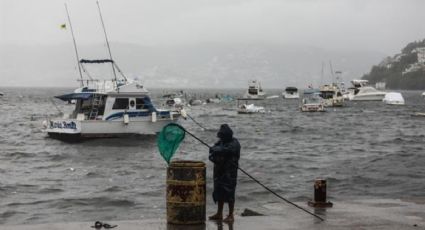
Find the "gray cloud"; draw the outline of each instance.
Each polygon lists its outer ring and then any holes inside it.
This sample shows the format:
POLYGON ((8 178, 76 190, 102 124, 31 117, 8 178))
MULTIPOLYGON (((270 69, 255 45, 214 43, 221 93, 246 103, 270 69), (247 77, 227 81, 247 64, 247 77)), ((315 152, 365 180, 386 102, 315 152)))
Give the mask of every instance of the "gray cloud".
MULTIPOLYGON (((221 43, 226 44, 258 44, 280 47, 284 46, 303 49, 302 55, 310 54, 309 63, 320 63, 338 55, 323 56, 313 51, 308 51, 310 47, 336 52, 344 52, 344 57, 349 57, 349 52, 367 52, 373 56, 370 63, 361 63, 362 68, 355 70, 356 73, 366 72, 365 65, 375 64, 376 54, 391 55, 397 52, 406 44, 411 41, 425 38, 425 1, 418 0, 266 0, 121 0, 100 0, 101 6, 111 44, 126 43, 146 47, 159 47, 163 53, 166 47, 195 47, 199 44, 221 43)), ((63 2, 55 0, 0 0, 0 46, 19 45, 26 47, 41 46, 53 49, 72 42, 69 30, 62 30, 58 27, 67 20, 63 2)), ((105 44, 95 0, 67 0, 78 44, 85 47, 105 44)), ((3 49, 1 58, 11 57, 13 49, 3 49)), ((128 53, 117 49, 124 46, 114 46, 113 53, 128 53)), ((298 70, 291 67, 292 72, 296 75, 298 70)), ((297 56, 301 63, 305 56, 297 56)), ((267 62, 273 58, 263 56, 267 62)), ((5 79, 4 69, 0 76, 5 79)), ((286 52, 280 49, 279 55, 286 52)), ((148 68, 153 66, 162 64, 158 62, 148 68)), ((9 75, 14 70, 9 68, 9 75)), ((358 61, 358 53, 354 58, 358 61)))

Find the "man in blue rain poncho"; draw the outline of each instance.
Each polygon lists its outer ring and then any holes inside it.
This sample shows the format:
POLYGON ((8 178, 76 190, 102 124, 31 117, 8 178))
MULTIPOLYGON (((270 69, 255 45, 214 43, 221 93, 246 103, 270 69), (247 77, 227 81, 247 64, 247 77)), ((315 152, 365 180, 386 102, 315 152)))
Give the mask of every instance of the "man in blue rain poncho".
POLYGON ((223 220, 223 212, 224 203, 228 203, 229 209, 229 214, 223 221, 231 222, 235 219, 233 214, 235 201, 235 192, 237 181, 238 162, 240 157, 240 149, 241 147, 237 139, 233 137, 233 132, 227 124, 222 124, 217 134, 219 141, 214 146, 210 148, 209 154, 210 152, 209 158, 214 164, 214 184, 213 199, 218 205, 217 213, 208 218, 212 220, 223 220))

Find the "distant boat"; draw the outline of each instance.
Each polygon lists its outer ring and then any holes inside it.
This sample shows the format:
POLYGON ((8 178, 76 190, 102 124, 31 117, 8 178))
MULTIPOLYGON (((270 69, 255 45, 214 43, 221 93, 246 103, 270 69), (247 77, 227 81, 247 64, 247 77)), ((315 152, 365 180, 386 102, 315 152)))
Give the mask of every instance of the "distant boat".
POLYGON ((374 88, 375 87, 368 86, 368 81, 366 80, 353 80, 352 83, 354 87, 355 88, 349 88, 350 92, 349 96, 347 97, 351 100, 356 101, 381 101, 385 98, 386 92, 380 91, 374 88))
POLYGON ((376 90, 376 89, 370 86, 360 87, 357 94, 355 94, 352 100, 355 101, 382 101, 384 98, 386 94, 386 92, 376 90))
POLYGON ((192 99, 189 101, 189 105, 193 106, 202 105, 203 104, 202 100, 198 99, 192 99))
POLYGON ((323 98, 324 106, 327 107, 340 107, 344 105, 344 98, 341 91, 339 89, 335 84, 330 84, 332 85, 324 85, 320 87, 320 97, 323 98))
POLYGON ((265 108, 261 106, 257 106, 252 103, 248 103, 251 101, 258 101, 262 99, 255 98, 257 99, 238 98, 237 101, 237 113, 240 114, 247 114, 260 113, 264 113, 266 112, 265 108))
POLYGON ((283 98, 288 99, 298 99, 299 97, 298 89, 295 87, 286 87, 285 91, 282 94, 283 98))
POLYGON ((255 80, 253 80, 249 82, 249 83, 247 92, 244 94, 244 98, 253 99, 264 99, 266 95, 266 94, 263 90, 259 81, 255 80))
POLYGON ((301 108, 299 109, 303 112, 326 112, 325 107, 323 101, 323 100, 320 96, 320 91, 315 89, 306 89, 304 91, 301 108))
POLYGON ((260 113, 264 113, 266 112, 264 108, 265 107, 260 106, 256 106, 253 104, 243 104, 238 108, 237 112, 240 114, 247 114, 260 113))
POLYGON ((405 105, 405 101, 401 93, 395 92, 391 92, 386 94, 384 100, 383 98, 383 102, 389 105, 405 105))
POLYGON ((2 92, 0 92, 0 96, 3 96, 5 94, 2 92))
POLYGON ((423 92, 422 94, 422 98, 423 96, 425 99, 425 92, 423 92))

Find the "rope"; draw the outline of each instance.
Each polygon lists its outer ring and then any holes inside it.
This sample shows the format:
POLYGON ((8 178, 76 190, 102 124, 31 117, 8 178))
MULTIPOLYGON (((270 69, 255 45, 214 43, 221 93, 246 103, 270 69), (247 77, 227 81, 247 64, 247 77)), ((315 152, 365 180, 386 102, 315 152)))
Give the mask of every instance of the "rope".
POLYGON ((186 114, 187 116, 188 117, 196 124, 200 127, 205 130, 208 130, 204 127, 191 116, 188 114, 186 114))

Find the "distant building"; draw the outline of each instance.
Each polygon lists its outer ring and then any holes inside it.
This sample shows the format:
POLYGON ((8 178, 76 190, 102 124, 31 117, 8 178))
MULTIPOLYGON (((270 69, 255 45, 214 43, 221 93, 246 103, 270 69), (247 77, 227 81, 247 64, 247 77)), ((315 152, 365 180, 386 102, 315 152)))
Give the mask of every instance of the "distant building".
POLYGON ((425 64, 425 47, 419 47, 415 49, 417 54, 418 63, 423 64, 425 64))

